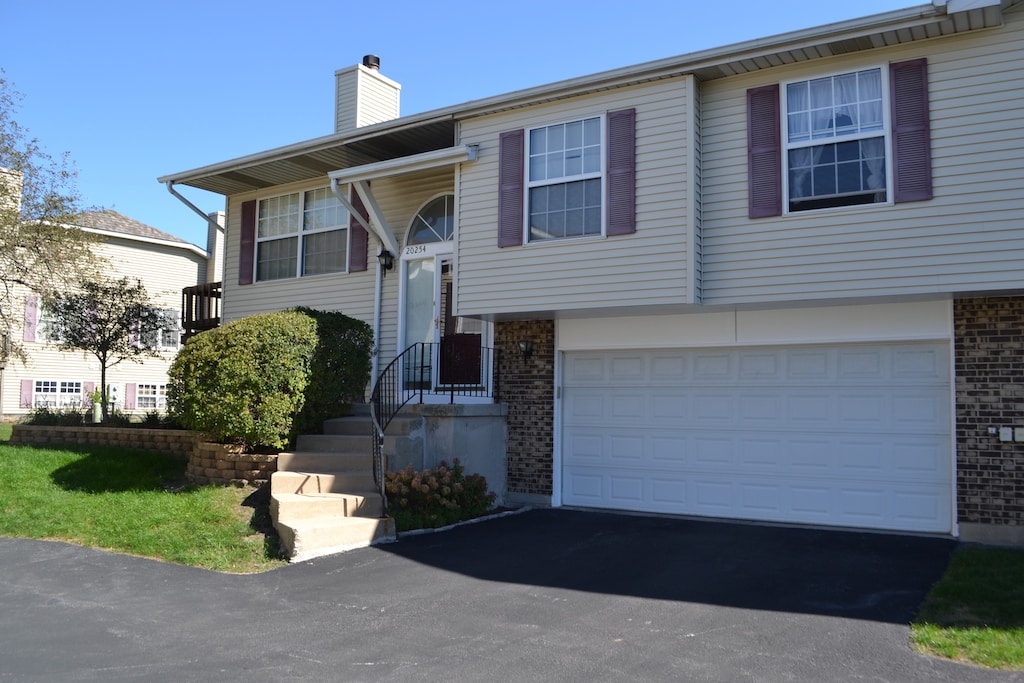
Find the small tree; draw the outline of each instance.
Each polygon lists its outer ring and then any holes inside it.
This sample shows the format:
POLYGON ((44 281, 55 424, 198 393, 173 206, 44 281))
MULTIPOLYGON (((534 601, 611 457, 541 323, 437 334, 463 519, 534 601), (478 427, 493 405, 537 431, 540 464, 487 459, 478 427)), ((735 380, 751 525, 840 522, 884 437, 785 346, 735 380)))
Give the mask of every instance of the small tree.
POLYGON ((80 210, 80 200, 75 185, 75 173, 66 156, 52 158, 16 119, 21 97, 0 71, 0 336, 6 337, 11 355, 24 359, 25 354, 12 330, 20 325, 23 296, 26 290, 47 297, 68 281, 76 281, 96 268, 97 258, 90 249, 96 238, 72 226, 80 210))
POLYGON ((144 343, 148 339, 155 337, 161 330, 178 326, 178 322, 150 303, 147 292, 140 281, 125 277, 114 281, 88 281, 81 284, 79 290, 71 293, 57 293, 49 296, 43 301, 53 319, 47 331, 49 339, 56 339, 59 348, 66 351, 79 350, 92 354, 99 361, 103 420, 108 418, 107 370, 125 360, 141 362, 144 357, 159 356, 155 346, 144 343))

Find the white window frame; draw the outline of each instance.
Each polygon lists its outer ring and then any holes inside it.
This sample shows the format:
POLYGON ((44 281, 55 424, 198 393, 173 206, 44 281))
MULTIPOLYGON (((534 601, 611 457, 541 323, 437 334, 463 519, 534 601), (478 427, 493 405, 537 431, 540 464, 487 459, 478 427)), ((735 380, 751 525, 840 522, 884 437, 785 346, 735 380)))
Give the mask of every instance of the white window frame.
POLYGON ((562 241, 604 237, 606 231, 607 183, 606 179, 607 129, 606 115, 603 113, 592 116, 588 116, 559 121, 531 127, 525 129, 524 169, 524 235, 526 244, 543 244, 562 241), (532 190, 544 187, 563 186, 587 180, 600 180, 600 205, 598 209, 600 228, 598 232, 542 238, 534 238, 532 224, 532 190), (533 134, 537 131, 586 122, 597 119, 599 128, 598 134, 599 146, 598 170, 567 175, 566 174, 534 180, 531 173, 533 158, 541 156, 533 150, 533 134))
POLYGON ((136 409, 143 410, 166 410, 166 384, 138 383, 136 386, 136 409))
MULTIPOLYGON (((817 211, 832 211, 891 205, 894 203, 892 131, 891 118, 891 95, 889 87, 889 69, 884 65, 868 65, 862 67, 827 73, 799 79, 794 79, 780 83, 781 140, 783 203, 783 214, 799 215, 817 211), (883 138, 885 185, 885 200, 873 202, 854 202, 832 206, 791 209, 790 184, 790 151, 799 149, 873 138, 883 138), (807 83, 824 78, 836 78, 852 74, 876 70, 880 73, 882 129, 867 130, 829 137, 812 138, 809 131, 807 140, 791 142, 789 131, 789 86, 801 83, 807 83)), ((842 198, 841 194, 831 195, 820 195, 821 200, 831 197, 842 198)), ((848 193, 852 197, 859 193, 848 193)))
POLYGON ((33 381, 33 394, 32 405, 36 408, 66 409, 71 408, 79 409, 85 406, 85 400, 82 381, 45 379, 33 381))
POLYGON ((257 282, 266 282, 276 280, 348 273, 348 263, 351 246, 351 232, 349 228, 349 213, 333 194, 330 187, 318 187, 259 198, 257 204, 255 247, 253 255, 253 273, 257 282), (307 240, 312 237, 336 231, 344 231, 345 250, 341 269, 322 272, 306 273, 307 240), (296 240, 295 270, 289 274, 270 278, 260 277, 260 248, 275 241, 296 240), (311 206, 307 209, 307 203, 312 204, 315 197, 307 196, 322 193, 326 199, 333 199, 336 203, 340 223, 312 228, 307 227, 310 216, 317 210, 311 206), (276 216, 264 216, 265 202, 293 196, 297 198, 296 211, 276 216), (273 218, 289 218, 294 216, 295 224, 290 231, 267 235, 261 235, 264 218, 269 222, 273 218))
POLYGON ((47 307, 44 303, 40 302, 37 326, 37 340, 57 344, 62 341, 60 334, 51 334, 57 319, 47 307))
POLYGON ((180 323, 180 311, 169 308, 161 308, 160 311, 173 324, 155 331, 156 339, 156 344, 151 343, 153 339, 142 339, 140 336, 140 342, 144 347, 158 350, 173 351, 179 350, 181 345, 181 337, 183 333, 180 323), (172 329, 174 333, 173 342, 169 342, 167 338, 168 334, 172 329))

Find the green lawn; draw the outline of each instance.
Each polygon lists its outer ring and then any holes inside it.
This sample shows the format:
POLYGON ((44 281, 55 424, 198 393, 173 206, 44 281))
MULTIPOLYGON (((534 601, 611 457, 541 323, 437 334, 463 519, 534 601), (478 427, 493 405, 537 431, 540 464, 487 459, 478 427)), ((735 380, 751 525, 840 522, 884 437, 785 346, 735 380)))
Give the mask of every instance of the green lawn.
POLYGON ((999 669, 1024 669, 1024 550, 984 547, 968 547, 955 552, 945 575, 933 588, 924 602, 912 627, 912 640, 920 652, 999 669))
POLYGON ((277 537, 257 530, 269 530, 266 500, 256 503, 253 489, 208 486, 191 488, 183 485, 184 463, 161 455, 133 450, 91 447, 79 447, 67 450, 12 446, 1 443, 9 439, 10 425, 0 425, 0 536, 58 540, 221 571, 236 573, 260 572, 286 563, 278 557, 277 537))

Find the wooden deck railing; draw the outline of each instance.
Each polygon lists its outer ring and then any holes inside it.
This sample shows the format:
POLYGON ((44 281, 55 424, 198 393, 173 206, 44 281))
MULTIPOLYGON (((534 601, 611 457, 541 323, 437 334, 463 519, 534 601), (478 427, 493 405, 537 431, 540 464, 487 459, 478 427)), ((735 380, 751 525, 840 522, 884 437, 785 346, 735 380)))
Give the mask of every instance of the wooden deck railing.
POLYGON ((218 327, 221 321, 222 282, 214 282, 183 288, 182 293, 182 314, 183 342, 196 333, 218 327))

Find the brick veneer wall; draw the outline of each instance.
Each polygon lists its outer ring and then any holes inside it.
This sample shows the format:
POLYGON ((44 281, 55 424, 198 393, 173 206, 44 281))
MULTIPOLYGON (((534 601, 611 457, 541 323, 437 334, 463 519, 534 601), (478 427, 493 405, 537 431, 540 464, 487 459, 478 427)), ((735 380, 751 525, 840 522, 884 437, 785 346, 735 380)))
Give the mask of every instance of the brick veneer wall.
POLYGON ((523 494, 527 497, 550 497, 552 493, 554 418, 554 321, 514 321, 497 323, 495 327, 495 346, 498 351, 499 365, 499 400, 508 406, 507 470, 507 489, 510 499, 515 499, 517 494, 523 494), (519 341, 532 341, 534 351, 530 358, 524 360, 519 348, 519 341))
POLYGON ((954 304, 957 467, 957 505, 962 538, 966 540, 989 540, 1019 543, 1024 540, 1024 443, 1002 442, 987 433, 989 426, 1024 427, 1024 297, 990 297, 955 300, 954 304))

